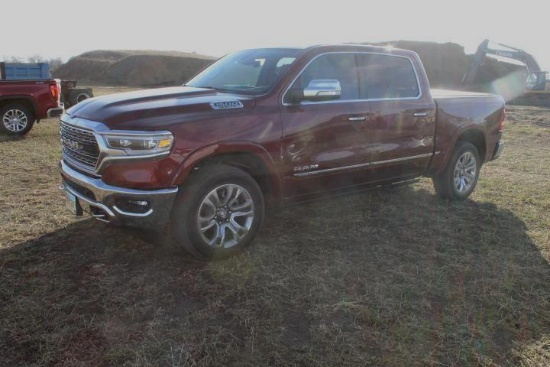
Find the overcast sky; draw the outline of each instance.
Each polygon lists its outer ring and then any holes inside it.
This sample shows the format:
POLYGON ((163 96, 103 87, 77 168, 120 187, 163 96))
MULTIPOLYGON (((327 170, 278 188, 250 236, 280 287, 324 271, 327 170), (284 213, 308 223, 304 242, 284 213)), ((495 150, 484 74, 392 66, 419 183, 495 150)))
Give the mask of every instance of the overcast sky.
POLYGON ((522 49, 534 56, 543 70, 550 72, 550 33, 547 28, 550 23, 550 11, 541 7, 544 1, 526 0, 510 2, 490 0, 438 0, 387 0, 369 1, 329 0, 307 1, 299 0, 247 1, 243 0, 145 1, 99 0, 82 2, 73 0, 28 0, 3 6, 0 27, 0 58, 15 56, 24 58, 36 54, 49 58, 60 57, 65 61, 86 51, 102 49, 138 49, 194 52, 216 56, 238 49, 265 46, 297 46, 328 43, 373 42, 400 40, 455 42, 465 47, 467 53, 472 53, 485 38, 522 49))

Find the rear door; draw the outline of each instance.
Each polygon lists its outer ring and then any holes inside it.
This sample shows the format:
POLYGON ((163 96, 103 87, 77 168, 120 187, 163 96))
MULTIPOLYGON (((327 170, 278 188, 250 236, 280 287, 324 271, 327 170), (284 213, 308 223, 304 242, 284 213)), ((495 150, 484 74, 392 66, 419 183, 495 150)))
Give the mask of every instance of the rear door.
POLYGON ((412 61, 407 57, 392 54, 372 53, 365 53, 357 56, 357 60, 359 75, 359 95, 361 99, 367 101, 369 112, 367 120, 362 126, 361 135, 369 155, 369 180, 374 181, 402 178, 417 175, 426 169, 432 156, 434 143, 436 108, 428 90, 422 90, 417 71, 412 61))

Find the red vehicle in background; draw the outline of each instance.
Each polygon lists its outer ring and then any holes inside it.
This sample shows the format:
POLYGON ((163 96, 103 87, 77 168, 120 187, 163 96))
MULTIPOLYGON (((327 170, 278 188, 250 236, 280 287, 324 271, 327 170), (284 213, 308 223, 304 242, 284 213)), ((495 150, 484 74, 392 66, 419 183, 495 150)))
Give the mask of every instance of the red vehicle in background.
POLYGON ((34 124, 42 119, 60 116, 65 111, 61 102, 61 81, 49 78, 49 72, 41 64, 30 64, 34 66, 16 67, 20 64, 12 64, 0 63, 0 132, 10 135, 22 136, 29 132, 34 124), (24 74, 19 76, 20 72, 24 74))
POLYGON ((88 98, 94 97, 91 88, 76 88, 76 80, 66 80, 52 79, 48 63, 10 63, 0 62, 0 132, 10 135, 22 136, 29 132, 34 124, 44 118, 59 117, 64 111, 64 107, 68 108, 88 98))

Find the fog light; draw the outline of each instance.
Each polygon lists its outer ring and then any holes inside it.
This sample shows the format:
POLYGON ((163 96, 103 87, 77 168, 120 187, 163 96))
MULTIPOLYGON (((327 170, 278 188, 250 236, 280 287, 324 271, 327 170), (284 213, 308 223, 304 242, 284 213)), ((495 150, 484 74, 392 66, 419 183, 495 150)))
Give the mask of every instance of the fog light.
POLYGON ((146 201, 134 200, 129 200, 127 201, 131 204, 133 204, 141 206, 147 206, 150 204, 146 201))
POLYGON ((120 198, 116 200, 115 205, 118 210, 124 213, 133 214, 145 214, 151 210, 151 205, 149 201, 145 200, 134 199, 124 198, 120 198))

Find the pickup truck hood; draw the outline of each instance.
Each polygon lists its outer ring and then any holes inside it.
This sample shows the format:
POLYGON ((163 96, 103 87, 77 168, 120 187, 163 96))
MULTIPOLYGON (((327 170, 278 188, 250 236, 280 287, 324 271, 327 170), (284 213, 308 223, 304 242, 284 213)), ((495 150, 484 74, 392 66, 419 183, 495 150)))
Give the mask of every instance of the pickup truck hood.
POLYGON ((152 130, 167 129, 172 125, 190 121, 220 117, 227 117, 228 114, 245 112, 253 108, 255 101, 253 97, 218 92, 213 89, 197 88, 183 86, 154 89, 150 89, 132 92, 114 94, 85 100, 67 110, 67 114, 73 118, 81 118, 106 124, 110 129, 123 130, 152 130))

